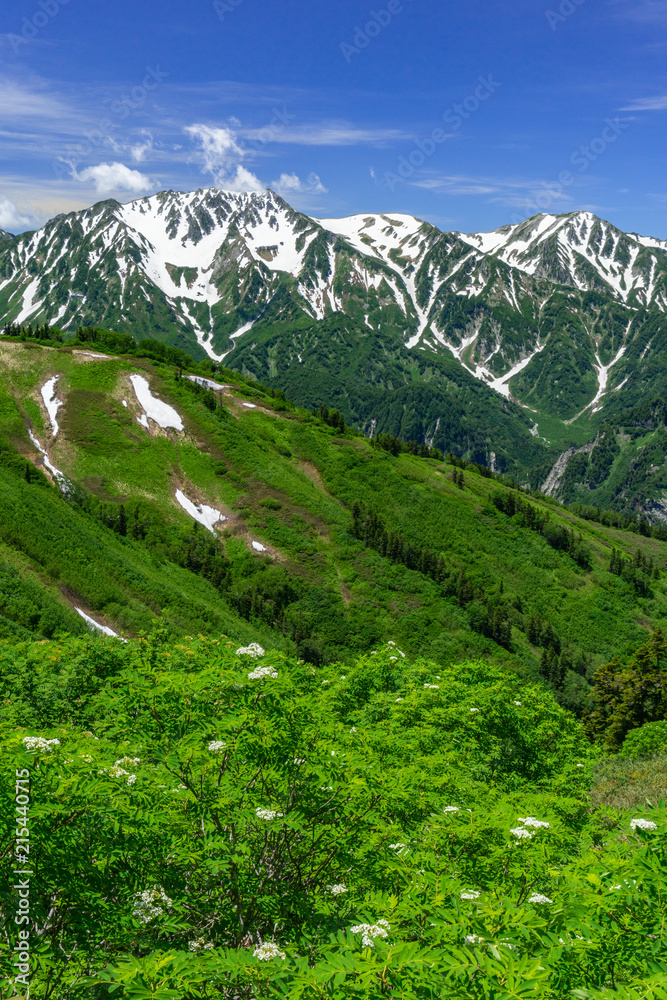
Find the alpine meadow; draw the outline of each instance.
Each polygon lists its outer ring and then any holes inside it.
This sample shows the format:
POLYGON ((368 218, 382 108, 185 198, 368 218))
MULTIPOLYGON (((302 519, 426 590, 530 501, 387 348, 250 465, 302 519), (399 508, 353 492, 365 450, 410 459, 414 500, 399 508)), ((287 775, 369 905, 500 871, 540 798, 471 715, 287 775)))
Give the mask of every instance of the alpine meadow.
POLYGON ((259 0, 72 3, 22 0, 2 15, 0 105, 0 1000, 667 1000, 667 195, 664 187, 665 5, 647 0, 558 3, 545 9, 523 0, 430 5, 395 0, 370 10, 359 0, 327 6, 259 0))

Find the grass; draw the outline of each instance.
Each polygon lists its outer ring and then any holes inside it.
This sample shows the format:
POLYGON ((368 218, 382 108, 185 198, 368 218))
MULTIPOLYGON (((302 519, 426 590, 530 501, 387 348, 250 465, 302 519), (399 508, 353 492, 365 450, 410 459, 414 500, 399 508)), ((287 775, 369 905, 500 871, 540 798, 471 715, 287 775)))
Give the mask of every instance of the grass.
POLYGON ((605 806, 615 809, 635 809, 643 807, 656 807, 662 801, 667 800, 667 753, 647 759, 639 760, 627 760, 617 757, 605 760, 596 767, 595 778, 590 794, 591 804, 595 807, 605 806))

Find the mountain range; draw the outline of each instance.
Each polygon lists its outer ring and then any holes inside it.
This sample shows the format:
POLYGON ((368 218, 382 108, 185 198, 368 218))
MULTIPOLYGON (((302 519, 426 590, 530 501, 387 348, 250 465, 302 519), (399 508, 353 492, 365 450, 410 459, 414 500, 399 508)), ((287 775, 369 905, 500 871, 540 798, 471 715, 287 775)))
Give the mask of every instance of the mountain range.
POLYGON ((206 188, 192 193, 164 192, 126 204, 106 200, 84 211, 58 216, 37 232, 0 240, 0 315, 14 324, 49 323, 71 333, 81 326, 100 327, 153 338, 285 390, 294 401, 310 408, 321 403, 336 407, 365 434, 384 432, 451 450, 570 499, 643 511, 660 518, 667 485, 664 470, 665 425, 637 418, 637 407, 667 395, 665 308, 667 301, 667 242, 622 232, 589 212, 539 216, 483 235, 447 232, 407 215, 369 215, 317 220, 296 211, 275 193, 241 194, 206 188), (638 466, 647 470, 629 491, 620 473, 638 466))

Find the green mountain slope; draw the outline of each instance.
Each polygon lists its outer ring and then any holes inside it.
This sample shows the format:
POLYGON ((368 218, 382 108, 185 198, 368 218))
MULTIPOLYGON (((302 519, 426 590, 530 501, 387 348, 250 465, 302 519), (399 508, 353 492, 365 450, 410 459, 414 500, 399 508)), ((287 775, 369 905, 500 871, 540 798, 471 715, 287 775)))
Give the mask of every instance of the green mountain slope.
MULTIPOLYGON (((158 625, 175 635, 223 632, 244 643, 255 640, 296 652, 313 663, 326 662, 390 639, 443 664, 481 655, 550 681, 567 704, 580 708, 587 699, 587 679, 597 663, 638 647, 647 627, 666 620, 667 591, 658 574, 666 566, 664 541, 591 523, 538 496, 526 496, 473 467, 463 472, 437 460, 382 450, 349 429, 344 432, 227 371, 218 372, 213 390, 190 381, 210 374, 204 366, 197 374, 137 357, 96 357, 94 348, 58 348, 4 341, 0 346, 4 390, 1 405, 0 530, 4 560, 68 619, 55 630, 75 631, 71 608, 79 607, 96 620, 131 636, 158 625), (145 414, 130 377, 139 377, 182 429, 162 427, 145 414), (43 401, 60 400, 55 437, 43 401), (212 531, 192 520, 196 516, 220 518, 212 531)), ((39 635, 50 634, 38 623, 26 626, 39 635)))

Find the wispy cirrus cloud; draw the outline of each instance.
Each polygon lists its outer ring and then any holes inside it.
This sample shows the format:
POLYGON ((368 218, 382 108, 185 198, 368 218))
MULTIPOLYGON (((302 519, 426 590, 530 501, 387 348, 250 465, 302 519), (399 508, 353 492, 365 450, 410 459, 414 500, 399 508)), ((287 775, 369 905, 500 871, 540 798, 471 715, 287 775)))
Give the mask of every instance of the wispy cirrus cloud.
POLYGON ((667 96, 659 95, 653 97, 639 98, 633 99, 626 105, 620 108, 621 111, 656 111, 667 110, 667 96))
MULTIPOLYGON (((307 146, 330 146, 334 147, 347 146, 368 145, 384 148, 396 142, 401 142, 413 138, 412 134, 399 129, 358 127, 346 122, 324 122, 287 127, 276 130, 274 138, 270 140, 277 143, 307 146)), ((250 129, 239 132, 248 141, 266 141, 266 131, 261 129, 250 129)))
POLYGON ((461 175, 440 175, 434 174, 412 181, 412 185, 437 193, 455 196, 482 196, 490 203, 509 207, 522 208, 533 204, 537 196, 548 194, 552 200, 564 203, 571 201, 570 196, 564 191, 559 191, 557 185, 543 180, 516 178, 497 178, 485 176, 478 177, 461 175))

